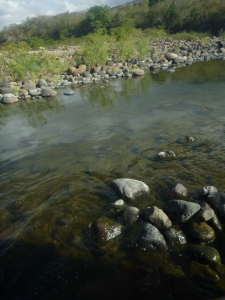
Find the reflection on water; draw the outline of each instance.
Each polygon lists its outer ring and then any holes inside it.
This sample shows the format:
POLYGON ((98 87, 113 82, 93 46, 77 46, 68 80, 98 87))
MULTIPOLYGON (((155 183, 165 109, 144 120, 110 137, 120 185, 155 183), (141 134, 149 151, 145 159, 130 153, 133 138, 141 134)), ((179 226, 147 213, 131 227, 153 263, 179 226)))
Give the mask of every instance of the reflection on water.
MULTIPOLYGON (((151 195, 148 201, 143 200, 136 204, 140 209, 153 204, 162 207, 165 201, 165 191, 171 183, 183 183, 189 190, 194 191, 205 185, 215 185, 221 191, 225 191, 225 160, 224 156, 225 110, 224 61, 209 61, 178 69, 172 75, 162 71, 133 79, 120 79, 76 89, 72 96, 59 95, 57 99, 21 101, 13 107, 0 107, 0 171, 0 277, 2 296, 6 299, 113 299, 134 299, 138 297, 157 299, 212 299, 221 295, 215 286, 201 286, 190 280, 187 261, 154 253, 144 257, 137 257, 122 244, 120 237, 113 240, 106 245, 97 245, 90 234, 88 225, 103 215, 115 216, 119 213, 113 208, 112 203, 117 198, 108 187, 109 183, 116 178, 127 177, 144 181, 151 189, 151 195), (174 160, 157 160, 157 152, 173 149, 177 156, 174 160), (196 137, 196 142, 188 143, 184 138, 185 134, 196 137)), ((224 292, 224 278, 218 284, 224 292)), ((221 253, 223 262, 225 254, 221 253)))

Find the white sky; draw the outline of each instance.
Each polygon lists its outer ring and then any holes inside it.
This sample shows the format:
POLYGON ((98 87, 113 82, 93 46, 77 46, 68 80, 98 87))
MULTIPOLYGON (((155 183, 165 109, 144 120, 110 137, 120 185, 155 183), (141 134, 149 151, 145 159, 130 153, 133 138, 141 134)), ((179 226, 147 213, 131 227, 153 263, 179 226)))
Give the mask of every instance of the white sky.
POLYGON ((54 15, 68 11, 70 12, 77 11, 82 11, 87 9, 95 5, 107 5, 111 7, 123 4, 132 0, 0 0, 0 30, 5 26, 12 24, 18 24, 26 20, 27 17, 34 17, 40 15, 54 15))

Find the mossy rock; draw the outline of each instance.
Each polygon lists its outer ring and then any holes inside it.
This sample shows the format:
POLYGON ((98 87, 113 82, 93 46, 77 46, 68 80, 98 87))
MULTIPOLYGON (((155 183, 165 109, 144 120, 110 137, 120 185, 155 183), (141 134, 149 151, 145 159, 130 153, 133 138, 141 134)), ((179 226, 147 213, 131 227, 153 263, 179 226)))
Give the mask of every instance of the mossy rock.
POLYGON ((190 244, 189 249, 193 258, 199 262, 209 264, 207 265, 213 266, 221 264, 221 260, 220 256, 218 252, 215 248, 201 245, 191 245, 190 244))
POLYGON ((218 274, 214 271, 207 265, 202 264, 196 261, 192 261, 191 263, 190 272, 191 278, 199 280, 205 282, 210 283, 214 283, 218 281, 220 279, 218 274))

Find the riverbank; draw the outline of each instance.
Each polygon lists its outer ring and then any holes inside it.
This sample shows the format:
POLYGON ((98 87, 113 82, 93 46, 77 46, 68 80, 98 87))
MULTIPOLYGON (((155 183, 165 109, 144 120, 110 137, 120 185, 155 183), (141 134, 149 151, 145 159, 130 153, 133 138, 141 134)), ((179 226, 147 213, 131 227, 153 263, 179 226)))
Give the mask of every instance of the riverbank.
MULTIPOLYGON (((45 97, 53 97, 57 95, 57 90, 69 86, 73 87, 81 84, 102 83, 103 89, 109 80, 124 77, 143 76, 149 70, 156 72, 161 69, 168 73, 174 73, 177 67, 192 65, 193 62, 214 59, 225 59, 225 53, 224 42, 216 37, 212 37, 204 38, 192 41, 176 40, 170 37, 160 41, 154 41, 150 42, 148 54, 142 59, 137 51, 131 59, 121 60, 117 48, 111 52, 105 65, 104 64, 93 67, 83 64, 79 64, 74 60, 79 56, 80 50, 75 50, 74 56, 74 46, 64 52, 60 49, 54 52, 56 62, 64 62, 69 68, 60 74, 43 74, 36 78, 31 79, 29 75, 23 80, 17 81, 13 81, 11 76, 5 76, 0 83, 0 102, 7 104, 17 102, 21 99, 35 99, 45 97)), ((37 56, 39 52, 28 52, 28 56, 37 56)), ((66 94, 73 94, 72 90, 66 94)), ((45 51, 45 48, 39 51, 45 51)))

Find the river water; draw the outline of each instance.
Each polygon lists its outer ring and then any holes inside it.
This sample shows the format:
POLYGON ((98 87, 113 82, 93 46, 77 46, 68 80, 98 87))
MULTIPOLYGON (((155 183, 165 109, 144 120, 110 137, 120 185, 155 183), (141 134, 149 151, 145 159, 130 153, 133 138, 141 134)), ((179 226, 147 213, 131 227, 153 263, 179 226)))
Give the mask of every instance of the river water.
MULTIPOLYGON (((96 244, 89 231, 90 225, 103 215, 113 215, 115 211, 113 203, 116 199, 109 189, 110 182, 118 178, 132 178, 145 182, 151 189, 149 200, 137 203, 139 209, 152 205, 162 207, 165 202, 165 192, 171 184, 182 183, 189 191, 195 191, 204 186, 213 185, 220 191, 225 191, 225 100, 225 61, 216 60, 204 62, 197 62, 187 67, 176 68, 175 73, 169 74, 162 70, 154 73, 148 73, 143 77, 112 80, 103 88, 102 83, 74 88, 74 94, 66 97, 62 91, 53 99, 22 101, 12 106, 0 106, 0 284, 2 299, 133 299, 139 297, 146 299, 212 299, 225 295, 225 275, 216 285, 199 283, 192 279, 184 258, 180 260, 173 257, 163 258, 156 253, 153 257, 135 258, 132 252, 121 246, 119 237, 103 245, 96 244), (171 150, 177 154, 174 160, 158 160, 157 152, 171 150), (185 142, 185 135, 196 137, 196 141, 192 143, 185 142)), ((224 264, 225 255, 220 252, 224 264)))

